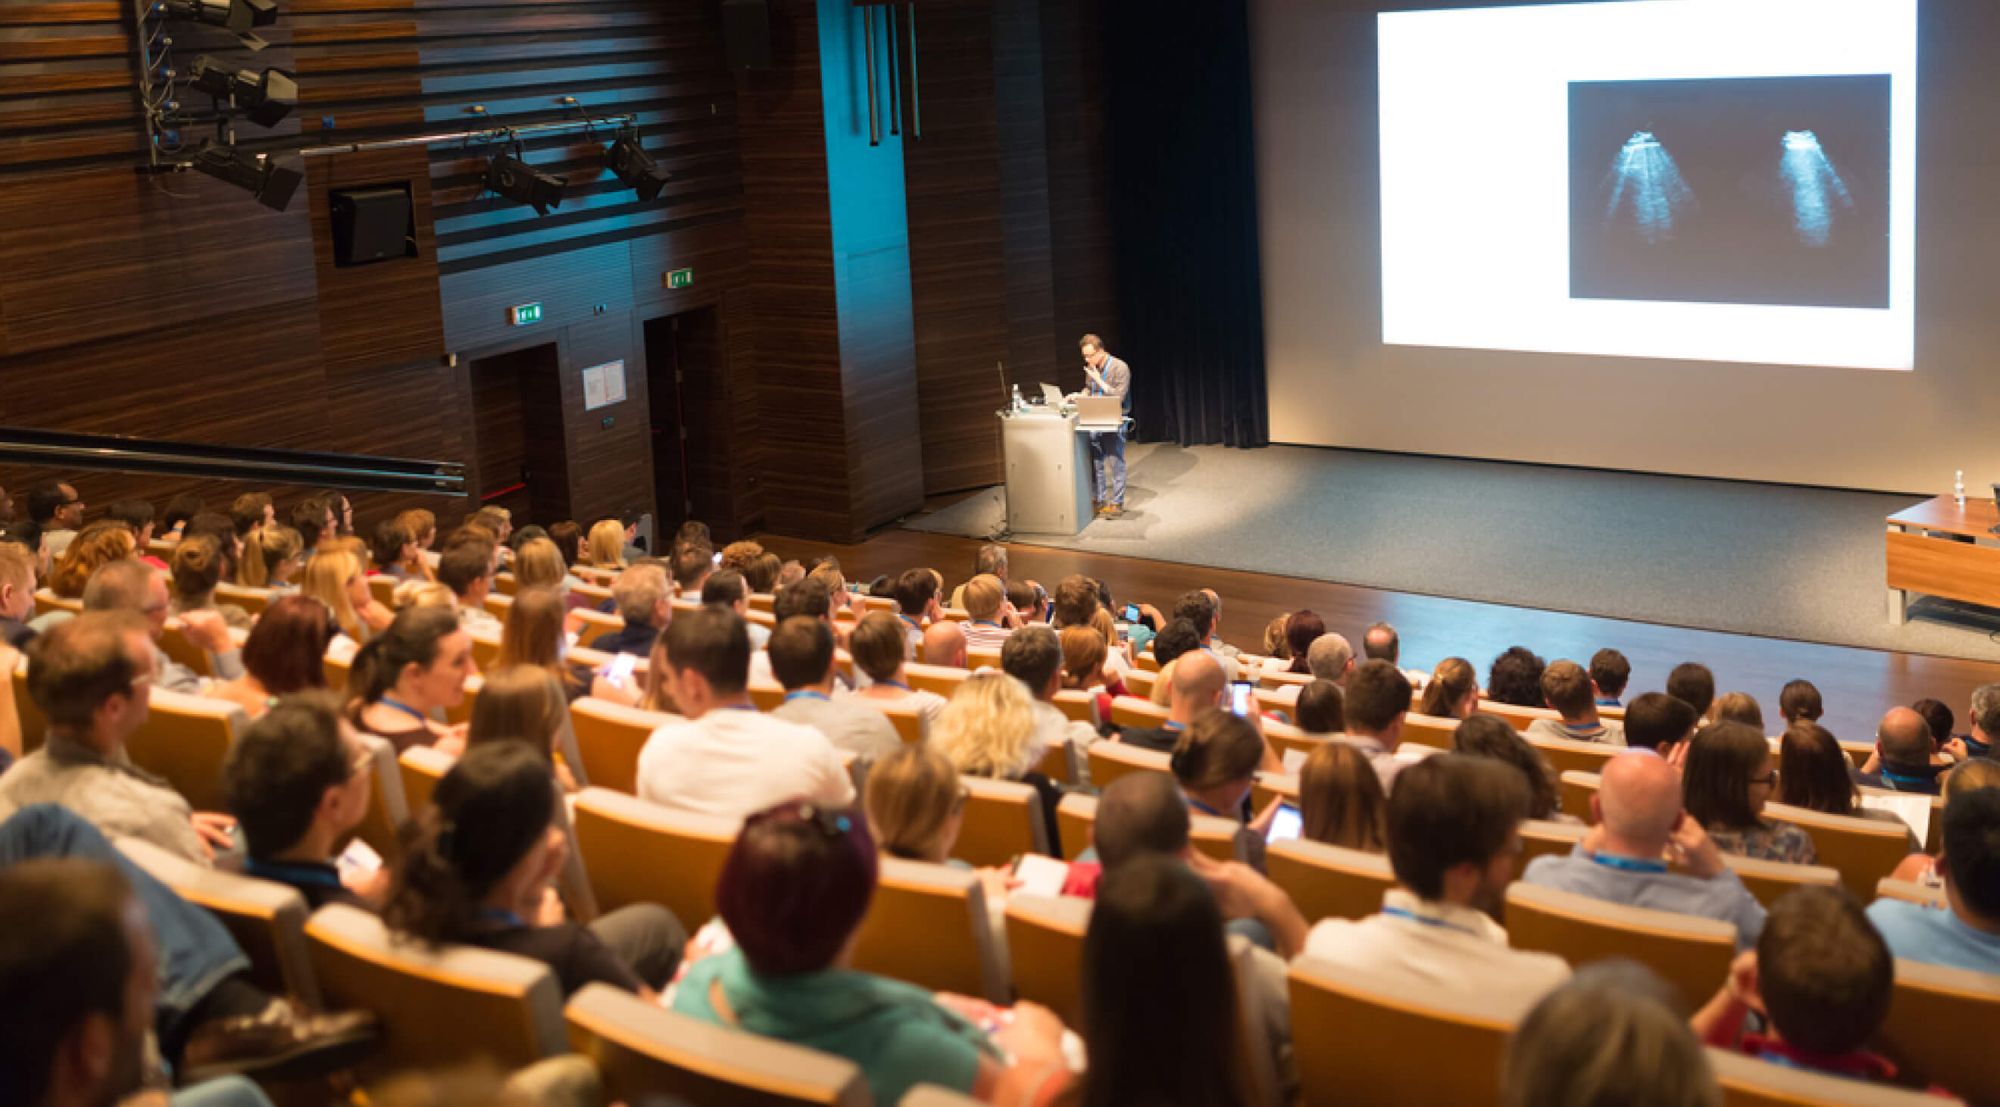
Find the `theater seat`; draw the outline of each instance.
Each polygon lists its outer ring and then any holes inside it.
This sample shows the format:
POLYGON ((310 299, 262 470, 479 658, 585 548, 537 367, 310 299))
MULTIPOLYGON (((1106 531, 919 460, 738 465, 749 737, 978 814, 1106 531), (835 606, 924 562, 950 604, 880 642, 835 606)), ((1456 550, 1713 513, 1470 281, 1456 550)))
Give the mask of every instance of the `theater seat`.
POLYGON ((1111 706, 1111 723, 1120 728, 1157 728, 1168 720, 1168 708, 1131 696, 1120 696, 1113 699, 1111 706))
POLYGON ((364 1076, 484 1060, 504 1069, 518 1068, 566 1050, 560 990, 552 971, 541 962, 517 955, 464 946, 434 947, 394 936, 375 914, 338 903, 320 909, 305 924, 310 956, 327 1007, 334 1009, 361 1008, 378 1014, 382 1035, 378 1050, 360 1068, 364 1076))
POLYGON ((967 666, 969 670, 975 670, 1000 667, 1000 649, 975 649, 967 650, 967 666))
POLYGON ((869 1087, 859 1067, 844 1058, 690 1018, 600 982, 579 990, 564 1010, 572 1049, 596 1063, 608 1101, 637 1103, 663 1099, 712 1107, 871 1107, 869 1087))
POLYGON ((1769 1062, 1734 1051, 1708 1048, 1705 1052, 1723 1092, 1724 1107, 1808 1107, 1813 1104, 1840 1107, 1935 1107, 1955 1101, 1917 1090, 1900 1088, 1815 1072, 1792 1065, 1769 1062))
POLYGON ((684 720, 680 716, 631 707, 592 697, 584 697, 571 704, 570 713, 582 765, 592 785, 635 795, 638 755, 655 728, 684 720))
POLYGON ((411 811, 419 811, 430 805, 433 790, 455 763, 452 757, 429 746, 417 746, 404 751, 398 758, 399 776, 402 783, 405 801, 411 811))
POLYGON ((898 1107, 975 1107, 980 1101, 950 1090, 929 1084, 920 1084, 911 1088, 899 1102, 898 1107))
POLYGON ((229 750, 250 720, 234 702, 187 694, 157 687, 151 690, 148 718, 126 741, 127 752, 135 765, 167 780, 198 811, 227 811, 221 771, 229 750))
POLYGON ((1381 911, 1384 893, 1396 884, 1387 856, 1300 839, 1273 841, 1266 852, 1266 868, 1271 880, 1286 892, 1310 924, 1326 918, 1361 919, 1381 911))
POLYGON ((619 632, 625 626, 622 617, 614 614, 607 614, 588 608, 575 608, 570 616, 578 622, 578 639, 575 646, 588 648, 603 636, 619 632))
POLYGON ((463 697, 458 705, 444 709, 446 722, 453 725, 468 724, 474 711, 479 696, 483 690, 484 676, 479 673, 472 673, 466 677, 463 686, 463 697))
POLYGON ((1120 777, 1132 772, 1155 772, 1171 776, 1170 754, 1114 741, 1096 741, 1089 746, 1087 757, 1091 780, 1100 790, 1120 777))
POLYGON ((213 655, 187 637, 178 619, 169 621, 158 641, 161 650, 169 659, 182 665, 201 677, 213 678, 217 675, 213 655))
POLYGON ((1527 736, 1527 740, 1531 746, 1541 753, 1556 774, 1573 771, 1595 774, 1601 773, 1606 762, 1615 757, 1628 751, 1627 747, 1599 743, 1533 736, 1527 736))
POLYGON ((1583 825, 1542 820, 1528 819, 1519 824, 1524 850, 1517 860, 1516 878, 1538 857, 1551 855, 1566 856, 1572 852, 1588 829, 1583 825))
POLYGON ((1942 887, 1933 887, 1911 881, 1901 881, 1890 878, 1885 878, 1877 883, 1876 899, 1897 899, 1923 906, 1942 908, 1948 905, 1942 887))
POLYGON ((746 692, 756 710, 762 712, 772 712, 784 703, 786 693, 784 689, 778 682, 752 680, 746 686, 746 692))
POLYGON ((1454 749, 1454 735, 1460 720, 1419 714, 1414 711, 1405 715, 1402 742, 1406 744, 1417 744, 1448 751, 1454 749))
POLYGON ((120 838, 115 845, 132 862, 182 897, 214 914, 250 961, 250 979, 272 994, 289 994, 314 1009, 320 1008, 320 993, 308 952, 304 929, 309 910, 301 894, 290 886, 200 865, 144 841, 120 838))
POLYGON ((40 748, 45 743, 47 728, 46 719, 29 694, 27 680, 27 658, 24 653, 18 660, 9 676, 12 686, 14 706, 20 724, 24 755, 40 748))
POLYGON ((1023 854, 1051 854, 1039 791, 1029 784, 963 775, 959 779, 969 794, 964 810, 960 832, 951 856, 975 866, 1000 866, 1023 854))
POLYGON ((878 886, 861 926, 854 951, 854 968, 890 976, 928 989, 955 992, 1003 1004, 1009 1002, 1003 950, 997 946, 980 878, 976 872, 883 856, 880 862, 878 886))
MULTIPOLYGON (((366 577, 372 599, 393 610, 395 605, 395 591, 400 582, 397 578, 383 574, 366 577)), ((496 587, 511 594, 514 582, 511 574, 499 574, 496 578, 496 587)), ((218 598, 222 597, 218 588, 218 598)))
POLYGON ((1595 817, 1591 809, 1590 798, 1596 794, 1600 785, 1600 775, 1593 772, 1572 771, 1562 772, 1559 777, 1559 804, 1563 813, 1573 815, 1591 825, 1595 825, 1595 817))
POLYGON ((1124 674, 1122 680, 1128 692, 1137 698, 1149 699, 1159 677, 1157 670, 1134 668, 1124 674))
POLYGON ((1973 1103, 2000 1104, 2000 1065, 1980 1047, 2000 1023, 2000 974, 1990 974, 1898 959, 1894 967, 1895 982, 1889 1012, 1878 1036, 1883 1049, 1909 1076, 1941 1086, 1973 1103))
POLYGON ((1723 984, 1735 952, 1736 927, 1714 919, 1622 905, 1556 889, 1516 882, 1507 890, 1504 922, 1513 948, 1556 953, 1575 967, 1610 958, 1625 957, 1647 966, 1677 988, 1691 1011, 1723 984))
POLYGON ((956 690, 970 676, 970 670, 940 665, 912 662, 905 665, 905 680, 912 689, 931 691, 949 700, 956 690))
POLYGON ((1909 853, 1908 831, 1900 824, 1858 817, 1836 816, 1776 803, 1766 803, 1763 818, 1794 823, 1812 835, 1819 864, 1838 870, 1847 889, 1859 902, 1868 902, 1880 880, 1890 875, 1909 853))
MULTIPOLYGON (((416 812, 430 805, 435 787, 451 769, 454 759, 432 747, 418 746, 405 751, 398 758, 399 775, 402 781, 405 799, 411 811, 416 812)), ((564 867, 557 881, 558 890, 575 921, 588 923, 599 914, 593 889, 590 885, 580 849, 571 848, 565 858, 564 867)), ((554 820, 575 846, 575 836, 568 805, 559 801, 554 808, 554 820)))
POLYGON ((1051 897, 1020 894, 1008 897, 1005 923, 1012 983, 1018 997, 1049 1007, 1072 1028, 1081 1026, 1081 980, 1082 950, 1092 908, 1091 901, 1075 897, 1051 897))
POLYGON ((1305 956, 1293 961, 1288 976, 1294 1049, 1303 1107, 1349 1107, 1354 1104, 1446 1104, 1459 1107, 1498 1103, 1500 1062, 1507 1037, 1525 1010, 1515 1010, 1485 991, 1457 992, 1390 979, 1305 956))
POLYGON ((411 812, 403 792, 400 767, 392 744, 377 736, 364 733, 357 737, 369 751, 369 770, 372 775, 369 805, 356 834, 372 848, 388 863, 401 857, 400 828, 411 812))
POLYGON ((1056 693, 1053 703, 1069 720, 1087 723, 1095 727, 1097 722, 1097 698, 1088 691, 1077 689, 1062 689, 1056 693))
POLYGON ((692 930, 713 916, 715 887, 737 832, 737 821, 677 811, 599 786, 577 793, 571 814, 577 852, 582 856, 598 909, 607 912, 633 903, 655 903, 667 907, 692 930))
MULTIPOLYGON (((1098 797, 1079 793, 1069 793, 1062 798, 1057 809, 1058 828, 1064 858, 1072 861, 1092 845, 1092 829, 1097 809, 1098 797)), ((1198 850, 1218 860, 1240 860, 1236 846, 1238 824, 1220 817, 1191 813, 1191 844, 1198 850)))
POLYGON ((1810 886, 1836 888, 1841 886, 1841 874, 1835 869, 1819 865, 1809 865, 1760 860, 1725 853, 1723 860, 1758 901, 1768 909, 1781 897, 1796 888, 1810 886))
MULTIPOLYGON (((233 603, 241 607, 252 616, 260 616, 281 594, 270 589, 239 586, 226 582, 219 582, 214 593, 216 603, 233 603)), ((384 600, 385 605, 391 601, 384 600)))

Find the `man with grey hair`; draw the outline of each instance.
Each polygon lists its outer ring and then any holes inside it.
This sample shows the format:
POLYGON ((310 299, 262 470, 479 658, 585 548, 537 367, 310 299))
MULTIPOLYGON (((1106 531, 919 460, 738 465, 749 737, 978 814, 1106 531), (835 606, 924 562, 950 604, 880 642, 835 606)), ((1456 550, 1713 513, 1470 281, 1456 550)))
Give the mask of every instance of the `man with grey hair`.
POLYGON ((1970 734, 1946 743, 1944 749, 1960 761, 1973 757, 1997 757, 1993 744, 1996 738, 2000 738, 2000 683, 1987 683, 1976 688, 1972 694, 1968 713, 1971 726, 1970 734))
POLYGON ((1348 640, 1338 633, 1328 632, 1315 639, 1308 648, 1307 659, 1308 670, 1315 679, 1325 680, 1344 687, 1354 667, 1354 651, 1348 640))
MULTIPOLYGON (((141 617, 153 644, 153 686, 189 694, 202 695, 210 682, 185 665, 171 659, 158 645, 169 625, 170 597, 164 574, 139 560, 127 558, 105 564, 90 577, 83 595, 84 609, 91 612, 126 612, 141 617)), ((221 616, 213 611, 188 611, 179 616, 179 628, 186 641, 209 653, 214 670, 221 679, 239 679, 244 673, 240 652, 221 616)))
POLYGON ((613 583, 613 601, 625 624, 621 630, 598 638, 591 643, 593 648, 604 652, 633 654, 644 656, 650 653, 660 633, 669 625, 672 615, 672 590, 665 571, 656 563, 644 562, 627 567, 613 583))
MULTIPOLYGON (((998 578, 1004 586, 1008 580, 1008 552, 1005 546, 993 543, 981 545, 975 556, 973 576, 990 575, 998 578)), ((955 608, 963 608, 964 583, 960 583, 950 595, 949 606, 955 608)))

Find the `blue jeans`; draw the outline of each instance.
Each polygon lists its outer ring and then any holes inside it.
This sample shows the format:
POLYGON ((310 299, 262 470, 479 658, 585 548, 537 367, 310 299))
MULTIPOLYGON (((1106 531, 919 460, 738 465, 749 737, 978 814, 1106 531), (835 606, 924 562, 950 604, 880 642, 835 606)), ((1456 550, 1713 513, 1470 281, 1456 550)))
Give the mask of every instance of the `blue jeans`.
POLYGON ((93 825, 64 807, 43 804, 26 806, 0 824, 0 869, 29 859, 74 857, 115 863, 145 907, 157 947, 160 983, 156 1020, 163 1038, 224 978, 249 969, 248 960, 222 925, 204 909, 193 905, 125 858, 93 825))
POLYGON ((1117 433, 1090 433, 1089 437, 1093 498, 1098 504, 1112 504, 1122 506, 1125 493, 1126 469, 1124 454, 1124 436, 1121 430, 1117 433))
POLYGON ((215 1079, 175 1091, 171 1098, 172 1107, 271 1107, 271 1101, 256 1084, 242 1076, 230 1076, 215 1079))

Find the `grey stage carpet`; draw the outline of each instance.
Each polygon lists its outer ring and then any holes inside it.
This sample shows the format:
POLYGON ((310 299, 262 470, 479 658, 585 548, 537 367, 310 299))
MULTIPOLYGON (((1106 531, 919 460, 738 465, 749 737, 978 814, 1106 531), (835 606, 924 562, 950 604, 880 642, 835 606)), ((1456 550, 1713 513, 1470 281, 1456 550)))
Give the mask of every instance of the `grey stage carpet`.
MULTIPOLYGON (((1299 447, 1252 450, 1138 444, 1129 448, 1128 516, 1096 521, 1074 538, 1023 535, 1015 541, 1163 560, 1313 578, 1394 590, 1723 631, 1989 660, 2000 656, 1990 635, 2000 620, 1950 604, 1924 600, 1902 628, 1887 623, 1884 585, 1883 518, 1917 501, 1915 497, 1299 447)), ((1000 488, 905 522, 907 528, 985 538, 1005 520, 1000 488)))

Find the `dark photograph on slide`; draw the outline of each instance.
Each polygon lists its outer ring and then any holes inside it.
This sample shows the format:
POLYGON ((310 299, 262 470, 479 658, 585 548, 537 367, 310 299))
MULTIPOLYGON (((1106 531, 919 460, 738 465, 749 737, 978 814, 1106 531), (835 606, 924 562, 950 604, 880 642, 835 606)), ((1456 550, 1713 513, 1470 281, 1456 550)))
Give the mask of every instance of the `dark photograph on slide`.
POLYGON ((1838 76, 1575 82, 1569 83, 1570 296, 1576 298, 1885 309, 1889 296, 1890 76, 1838 76))

